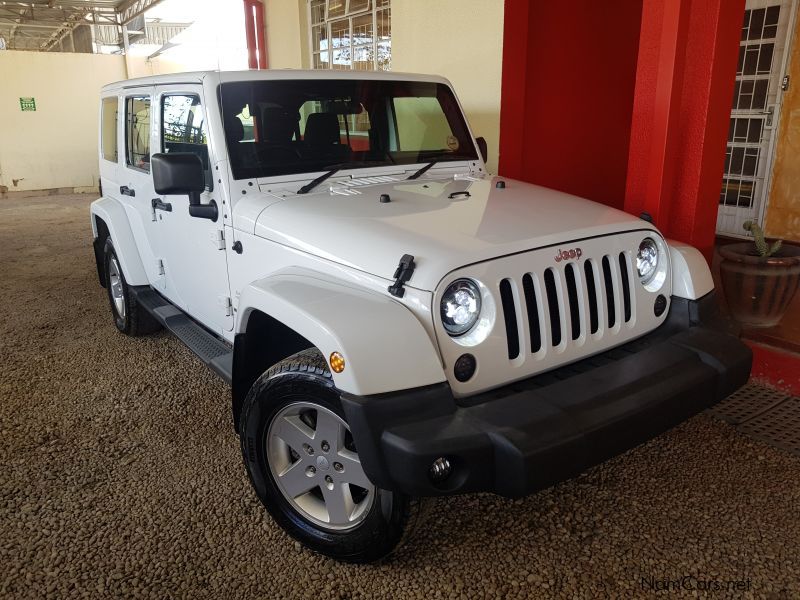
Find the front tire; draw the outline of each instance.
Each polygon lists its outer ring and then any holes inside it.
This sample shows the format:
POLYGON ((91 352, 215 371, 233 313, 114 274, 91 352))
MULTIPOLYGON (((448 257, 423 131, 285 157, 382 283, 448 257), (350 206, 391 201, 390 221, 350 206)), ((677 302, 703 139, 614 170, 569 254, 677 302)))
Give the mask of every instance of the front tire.
POLYGON ((124 275, 112 241, 109 237, 104 244, 104 265, 106 280, 106 288, 113 318, 115 325, 120 332, 132 336, 139 336, 152 333, 160 329, 160 324, 143 308, 139 304, 131 292, 124 275))
POLYGON ((364 563, 384 558, 406 540, 421 520, 421 500, 374 486, 364 473, 329 370, 323 357, 315 348, 296 354, 271 368, 256 381, 245 399, 240 424, 242 453, 249 477, 259 498, 278 524, 293 537, 313 550, 341 561, 364 563))

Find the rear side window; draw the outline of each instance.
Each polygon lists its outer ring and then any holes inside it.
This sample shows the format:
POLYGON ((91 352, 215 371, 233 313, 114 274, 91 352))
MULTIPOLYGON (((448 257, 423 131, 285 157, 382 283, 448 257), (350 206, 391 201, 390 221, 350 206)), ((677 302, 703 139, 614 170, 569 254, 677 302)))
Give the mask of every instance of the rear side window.
POLYGON ((183 152, 189 152, 197 154, 201 158, 205 171, 209 169, 209 158, 205 123, 199 96, 187 94, 176 94, 174 95, 165 95, 162 100, 161 136, 162 142, 162 151, 166 153, 183 152))
POLYGON ((126 165, 150 172, 150 106, 151 102, 149 97, 128 97, 126 101, 126 165))
POLYGON ((103 98, 102 102, 101 135, 102 155, 105 160, 117 163, 118 159, 117 129, 118 107, 118 100, 115 96, 110 98, 103 98))

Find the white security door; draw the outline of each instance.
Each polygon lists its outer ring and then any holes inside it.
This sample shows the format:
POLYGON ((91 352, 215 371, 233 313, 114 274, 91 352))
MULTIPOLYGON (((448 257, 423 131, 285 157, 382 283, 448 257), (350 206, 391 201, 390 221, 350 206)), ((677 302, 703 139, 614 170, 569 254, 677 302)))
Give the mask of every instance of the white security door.
MULTIPOLYGON (((738 65, 716 229, 719 234, 740 237, 747 236, 741 225, 749 219, 761 223, 768 196, 770 174, 782 93, 789 82, 784 80, 792 25, 796 16, 797 0, 747 0, 740 45, 738 65)), ((800 82, 790 83, 797 86, 800 82)))

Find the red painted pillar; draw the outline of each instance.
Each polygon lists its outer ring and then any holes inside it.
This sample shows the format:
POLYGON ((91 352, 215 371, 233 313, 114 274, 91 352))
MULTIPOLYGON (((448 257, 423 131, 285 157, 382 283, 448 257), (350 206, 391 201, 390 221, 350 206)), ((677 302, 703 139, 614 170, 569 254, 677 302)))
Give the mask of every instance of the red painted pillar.
POLYGON ((709 260, 713 251, 715 227, 745 0, 644 0, 628 162, 625 209, 634 214, 649 212, 662 232, 669 237, 689 243, 701 249, 709 260))
POLYGON ((243 0, 245 13, 245 25, 248 53, 248 66, 252 69, 268 69, 264 21, 264 7, 261 0, 243 0))
POLYGON ((525 179, 523 172, 525 144, 524 128, 526 111, 526 89, 528 62, 528 46, 529 4, 528 0, 506 0, 504 10, 503 64, 500 121, 500 172, 504 175, 518 179, 525 179))

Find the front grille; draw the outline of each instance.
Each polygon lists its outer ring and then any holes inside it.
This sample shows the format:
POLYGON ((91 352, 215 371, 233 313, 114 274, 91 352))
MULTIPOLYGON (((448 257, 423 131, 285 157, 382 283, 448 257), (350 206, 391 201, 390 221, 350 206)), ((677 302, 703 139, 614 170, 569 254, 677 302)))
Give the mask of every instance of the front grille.
POLYGON ((499 293, 506 332, 508 358, 513 361, 528 350, 533 357, 541 359, 552 349, 561 351, 570 344, 581 345, 598 341, 618 333, 623 322, 629 324, 635 317, 635 296, 630 287, 634 280, 629 253, 621 252, 614 255, 604 255, 599 260, 586 259, 582 266, 574 260, 556 267, 548 267, 541 273, 529 272, 524 274, 519 282, 508 276, 499 282, 499 293), (528 322, 526 328, 519 321, 522 317, 528 322))
POLYGON ((664 282, 656 291, 640 285, 635 263, 636 250, 644 237, 659 235, 650 228, 640 229, 567 241, 467 265, 448 273, 435 292, 433 302, 438 306, 448 286, 459 278, 473 279, 482 284, 484 293, 481 324, 465 336, 450 337, 439 320, 435 324, 448 380, 455 395, 461 398, 577 363, 629 342, 654 330, 666 319, 668 311, 654 311, 658 295, 671 298, 671 275, 669 262, 665 265, 664 282), (477 367, 473 377, 466 381, 455 379, 453 365, 466 351, 476 357, 477 367))

